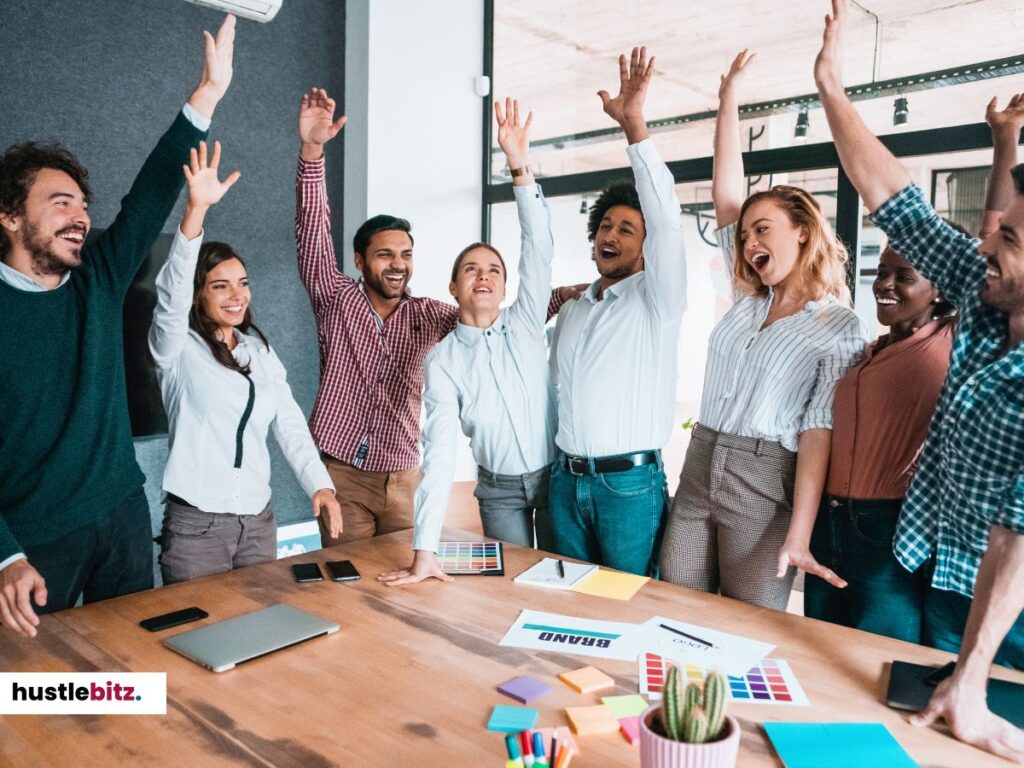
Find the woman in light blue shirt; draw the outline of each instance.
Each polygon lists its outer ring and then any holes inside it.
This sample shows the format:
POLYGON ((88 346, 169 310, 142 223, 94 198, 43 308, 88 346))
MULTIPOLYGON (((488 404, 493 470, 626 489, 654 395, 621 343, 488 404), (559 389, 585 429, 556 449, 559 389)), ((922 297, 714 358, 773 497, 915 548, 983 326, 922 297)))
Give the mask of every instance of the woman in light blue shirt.
POLYGON ((507 99, 505 113, 495 102, 499 142, 511 169, 521 228, 520 282, 516 301, 506 309, 499 308, 505 296, 506 268, 496 248, 478 242, 461 251, 453 266, 450 290, 460 306, 460 324, 428 354, 424 364, 426 420, 422 433, 423 453, 422 478, 415 496, 413 562, 409 568, 380 575, 379 579, 392 586, 417 582, 429 577, 450 580, 439 568, 435 555, 439 543, 455 467, 455 447, 460 424, 479 466, 477 490, 484 535, 532 547, 535 527, 539 548, 551 550, 553 544, 547 514, 548 468, 553 459, 556 414, 545 345, 553 249, 548 208, 528 164, 528 132, 532 113, 520 124, 518 102, 507 99))
POLYGON ((226 243, 208 243, 201 248, 204 216, 239 177, 237 171, 221 183, 216 177, 221 146, 217 143, 208 165, 204 142, 185 170, 190 198, 167 260, 156 280, 158 299, 149 339, 169 425, 169 455, 163 480, 167 503, 162 533, 160 562, 164 583, 182 581, 274 559, 276 555, 276 525, 270 505, 270 461, 265 438, 271 429, 304 490, 311 496, 314 516, 325 514, 335 535, 340 532, 341 516, 333 485, 310 435, 303 413, 292 397, 281 362, 252 320, 248 277, 243 262, 226 243))

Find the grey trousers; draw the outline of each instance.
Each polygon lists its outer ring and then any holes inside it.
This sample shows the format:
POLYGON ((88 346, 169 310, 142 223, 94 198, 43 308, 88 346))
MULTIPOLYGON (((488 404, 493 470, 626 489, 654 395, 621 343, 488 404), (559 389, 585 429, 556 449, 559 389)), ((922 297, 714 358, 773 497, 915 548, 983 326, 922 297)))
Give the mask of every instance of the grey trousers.
POLYGON ((171 584, 276 559, 276 520, 269 505, 257 515, 240 515, 206 512, 197 508, 168 501, 160 537, 161 551, 159 561, 164 584, 171 584))
POLYGON ((778 553, 785 540, 791 518, 796 455, 775 442, 724 434, 696 425, 690 442, 671 511, 661 553, 661 577, 666 581, 699 590, 713 592, 772 609, 786 610, 795 572, 791 567, 784 578, 776 578, 778 553))
POLYGON ((505 541, 526 547, 533 547, 535 528, 537 548, 547 551, 553 551, 554 541, 548 509, 548 488, 550 468, 546 466, 534 472, 521 475, 498 475, 490 472, 482 467, 478 467, 478 477, 474 495, 478 500, 483 531, 486 537, 505 541))

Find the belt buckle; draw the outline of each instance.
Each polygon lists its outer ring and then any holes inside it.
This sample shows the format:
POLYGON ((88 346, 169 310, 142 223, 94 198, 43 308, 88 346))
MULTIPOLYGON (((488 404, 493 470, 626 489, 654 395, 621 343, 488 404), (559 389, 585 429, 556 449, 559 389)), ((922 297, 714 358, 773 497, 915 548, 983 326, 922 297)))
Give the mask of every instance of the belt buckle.
POLYGON ((571 475, 576 476, 583 476, 587 473, 588 463, 585 458, 566 456, 566 466, 571 475), (582 470, 577 471, 577 466, 582 466, 582 470))

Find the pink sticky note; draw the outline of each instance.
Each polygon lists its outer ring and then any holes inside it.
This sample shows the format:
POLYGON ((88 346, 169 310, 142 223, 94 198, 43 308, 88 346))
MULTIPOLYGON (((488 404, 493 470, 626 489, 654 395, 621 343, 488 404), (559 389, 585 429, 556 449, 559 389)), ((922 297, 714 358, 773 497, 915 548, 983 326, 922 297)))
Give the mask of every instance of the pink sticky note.
POLYGON ((620 730, 628 742, 632 745, 637 745, 639 741, 640 723, 640 716, 639 715, 619 719, 620 730))

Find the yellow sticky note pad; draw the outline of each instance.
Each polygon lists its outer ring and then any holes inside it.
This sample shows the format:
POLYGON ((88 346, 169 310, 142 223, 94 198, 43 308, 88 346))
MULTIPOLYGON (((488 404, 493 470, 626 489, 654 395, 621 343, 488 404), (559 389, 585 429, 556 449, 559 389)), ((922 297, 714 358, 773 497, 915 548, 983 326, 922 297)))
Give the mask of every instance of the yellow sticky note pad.
POLYGON ((557 677, 579 693, 586 694, 614 688, 615 684, 611 678, 599 670, 591 666, 587 666, 573 671, 562 673, 557 677))
POLYGON ((620 724, 611 711, 602 704, 593 706, 579 707, 570 707, 566 709, 566 713, 574 732, 580 736, 596 734, 617 733, 620 729, 620 724))
POLYGON ((649 581, 649 577, 600 569, 579 584, 573 587, 571 591, 614 599, 623 600, 630 600, 644 584, 649 581))

